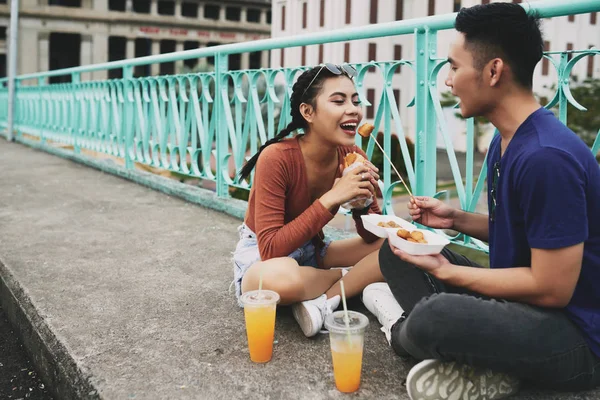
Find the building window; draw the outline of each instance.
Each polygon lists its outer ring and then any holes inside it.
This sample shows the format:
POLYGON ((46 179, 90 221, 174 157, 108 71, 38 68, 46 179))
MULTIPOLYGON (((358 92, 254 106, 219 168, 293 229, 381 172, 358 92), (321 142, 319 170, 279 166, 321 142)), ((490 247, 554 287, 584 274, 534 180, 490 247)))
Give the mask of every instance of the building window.
MULTIPOLYGON (((549 60, 545 57, 543 57, 542 60, 542 74, 543 76, 547 76, 549 72, 549 60)), ((548 41, 544 41, 544 51, 549 51, 550 46, 550 42, 548 41)))
POLYGON ((260 69, 261 67, 262 53, 261 51, 258 51, 250 53, 249 60, 249 65, 250 69, 260 69))
POLYGON ((318 56, 318 63, 321 64, 323 63, 324 51, 324 45, 322 44, 319 45, 318 56))
MULTIPOLYGON (((374 61, 376 61, 376 51, 377 47, 376 43, 369 43, 368 48, 368 60, 369 62, 374 61)), ((375 72, 376 70, 376 66, 375 68, 374 66, 369 68, 369 72, 375 72)))
POLYGON ((399 89, 394 89, 393 92, 394 98, 396 103, 396 107, 399 109, 400 104, 400 100, 401 92, 399 89))
POLYGON ((204 8, 204 18, 207 19, 218 20, 220 17, 220 7, 216 5, 205 5, 204 8))
POLYGON ((6 36, 7 28, 9 27, 5 26, 0 26, 0 40, 6 40, 6 36))
MULTIPOLYGON (((183 47, 184 51, 189 50, 196 49, 200 46, 198 41, 184 41, 183 47)), ((190 58, 192 59, 187 59, 183 61, 185 67, 186 67, 191 70, 196 67, 198 63, 198 59, 196 58, 190 58)))
MULTIPOLYGON (((569 51, 573 51, 573 43, 567 43, 567 47, 566 50, 569 51)), ((567 56, 568 61, 570 61, 571 60, 573 55, 572 53, 568 53, 567 56)))
POLYGON ((348 63, 350 60, 350 43, 345 43, 344 46, 344 62, 348 63))
POLYGON ((371 0, 370 5, 370 23, 372 24, 376 24, 378 19, 377 20, 378 8, 378 0, 371 0))
POLYGON ((121 0, 109 0, 108 5, 110 11, 117 11, 124 12, 125 10, 125 2, 121 0))
POLYGON ((306 65, 306 46, 302 46, 301 49, 301 64, 302 66, 306 65))
POLYGON ((259 23, 260 21, 261 11, 258 9, 253 9, 251 8, 247 10, 247 22, 259 23))
POLYGON ((138 13, 149 14, 150 12, 150 3, 146 0, 133 0, 132 2, 132 6, 133 12, 138 13))
MULTIPOLYGON (((52 32, 49 36, 49 69, 54 70, 78 66, 80 65, 81 41, 81 34, 60 33, 52 32)), ((58 83, 71 82, 71 74, 67 75, 55 76, 49 78, 49 83, 58 83)))
POLYGON ((325 0, 321 0, 320 3, 320 27, 323 27, 325 24, 325 0))
POLYGON ((280 66, 283 67, 285 66, 285 50, 283 47, 280 51, 281 57, 281 61, 280 66))
POLYGON ((49 5, 53 6, 74 7, 81 7, 81 0, 49 0, 48 3, 49 5))
POLYGON ((158 12, 158 14, 163 15, 174 15, 175 13, 175 5, 174 1, 164 1, 159 0, 157 4, 158 12))
POLYGON ((302 28, 305 29, 306 29, 307 25, 307 4, 305 1, 302 5, 302 28))
POLYGON ((346 7, 345 22, 346 24, 350 24, 351 22, 351 4, 352 0, 346 0, 346 7))
POLYGON ((396 20, 402 20, 403 18, 403 10, 404 0, 396 0, 396 20))
MULTIPOLYGON (((175 51, 176 44, 175 40, 160 40, 160 54, 171 53, 175 51)), ((175 72, 175 64, 176 63, 172 62, 159 63, 159 75, 173 75, 175 72)))
MULTIPOLYGON (((394 60, 397 61, 401 60, 402 58, 402 45, 395 45, 394 48, 394 60)), ((399 65, 396 70, 395 73, 400 73, 401 71, 401 65, 399 65)))
MULTIPOLYGON (((590 55, 589 57, 588 55, 587 70, 587 76, 588 78, 592 78, 593 77, 594 65, 594 56, 590 55)), ((589 45, 589 47, 590 49, 594 47, 593 45, 589 45)))
MULTIPOLYGON (((108 61, 114 61, 121 60, 126 58, 126 45, 127 39, 124 37, 110 36, 108 40, 108 61)), ((114 69, 108 70, 108 79, 118 79, 122 78, 122 69, 118 68, 114 69)))
MULTIPOLYGON (((136 38, 134 44, 134 55, 136 58, 141 57, 152 55, 152 40, 147 38, 136 38)), ((135 77, 150 76, 151 74, 151 70, 150 65, 139 65, 134 67, 133 74, 135 77)))
POLYGON ((193 18, 197 18, 198 16, 198 5, 197 3, 187 2, 183 2, 182 5, 181 10, 183 18, 184 17, 193 18))
POLYGON ((590 14, 590 24, 592 25, 596 25, 597 16, 597 12, 593 12, 591 13, 590 14))
POLYGON ((227 7, 226 10, 226 14, 225 16, 226 20, 233 21, 240 21, 241 19, 241 9, 238 7, 227 7))
POLYGON ((457 12, 460 11, 461 7, 461 0, 454 0, 453 8, 453 12, 457 12))
POLYGON ((429 0, 428 5, 428 15, 431 16, 435 14, 435 0, 429 0))
MULTIPOLYGON (((0 54, 0 77, 6 77, 6 54, 0 54)), ((109 72, 111 71, 113 70, 109 70, 109 72)))
POLYGON ((271 24, 272 22, 272 14, 270 10, 268 12, 267 10, 266 16, 266 20, 267 24, 271 24))
POLYGON ((285 25, 286 11, 286 7, 284 4, 281 8, 281 30, 284 31, 285 31, 285 25))
POLYGON ((568 17, 568 21, 570 22, 574 22, 575 20, 575 15, 569 15, 568 17))
POLYGON ((367 92, 367 100, 371 105, 367 107, 367 118, 369 119, 373 119, 375 114, 375 90, 373 89, 368 89, 367 92))

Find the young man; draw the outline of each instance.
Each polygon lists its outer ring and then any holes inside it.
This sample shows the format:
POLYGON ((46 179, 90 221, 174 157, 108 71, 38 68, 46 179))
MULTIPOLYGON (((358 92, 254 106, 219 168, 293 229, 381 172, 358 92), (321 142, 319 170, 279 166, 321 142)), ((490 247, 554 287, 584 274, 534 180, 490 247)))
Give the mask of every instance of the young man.
POLYGON ((600 169, 589 149, 576 135, 537 103, 532 92, 532 72, 542 56, 543 43, 537 18, 527 14, 519 4, 495 3, 461 9, 456 20, 457 37, 449 52, 450 71, 445 83, 460 100, 462 117, 484 116, 498 128, 500 134, 492 140, 488 155, 488 216, 456 210, 433 198, 419 197, 412 199, 408 207, 414 221, 433 228, 450 228, 489 242, 490 269, 482 268, 464 257, 446 249, 437 256, 411 256, 384 243, 379 254, 381 270, 389 285, 373 283, 363 293, 364 304, 379 318, 395 352, 423 360, 412 369, 407 378, 408 393, 412 399, 444 399, 448 398, 497 399, 516 393, 520 381, 528 381, 549 389, 584 390, 600 385, 600 169))

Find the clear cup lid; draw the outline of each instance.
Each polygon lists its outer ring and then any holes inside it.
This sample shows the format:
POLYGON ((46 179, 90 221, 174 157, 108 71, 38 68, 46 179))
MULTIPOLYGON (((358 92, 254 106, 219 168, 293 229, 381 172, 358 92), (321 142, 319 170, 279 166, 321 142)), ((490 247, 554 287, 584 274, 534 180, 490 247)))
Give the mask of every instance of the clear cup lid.
POLYGON ((364 332, 369 323, 368 319, 364 314, 353 311, 348 311, 348 325, 346 325, 345 314, 343 310, 327 315, 325 322, 325 326, 330 333, 341 333, 346 334, 348 331, 351 334, 364 332))
POLYGON ((279 303, 280 297, 278 293, 274 291, 268 290, 255 290, 246 292, 242 295, 240 299, 243 304, 254 305, 268 305, 274 303, 279 303))

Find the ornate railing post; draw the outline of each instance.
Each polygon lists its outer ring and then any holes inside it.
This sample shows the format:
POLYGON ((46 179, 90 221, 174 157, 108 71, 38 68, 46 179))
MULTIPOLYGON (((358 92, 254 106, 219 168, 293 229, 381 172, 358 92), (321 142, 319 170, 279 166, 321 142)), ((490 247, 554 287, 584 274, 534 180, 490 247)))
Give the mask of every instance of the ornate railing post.
POLYGON ((437 42, 436 32, 426 27, 415 31, 416 57, 415 61, 416 71, 416 123, 415 164, 416 187, 413 194, 433 196, 436 190, 436 157, 437 123, 433 103, 429 93, 429 85, 436 85, 435 77, 430 76, 436 65, 435 59, 437 42))
POLYGON ((229 195, 227 180, 228 181, 228 152, 228 139, 229 137, 225 107, 229 107, 228 100, 228 89, 226 72, 228 71, 228 55, 219 53, 215 55, 215 93, 213 114, 216 130, 215 134, 216 140, 216 188, 217 196, 222 197, 228 197, 229 195))

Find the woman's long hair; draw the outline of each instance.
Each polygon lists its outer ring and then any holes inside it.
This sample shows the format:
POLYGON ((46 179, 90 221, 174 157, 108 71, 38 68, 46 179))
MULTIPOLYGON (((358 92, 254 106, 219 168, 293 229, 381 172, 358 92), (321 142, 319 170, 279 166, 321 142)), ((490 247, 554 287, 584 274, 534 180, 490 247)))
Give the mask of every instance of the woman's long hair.
POLYGON ((254 168, 261 153, 266 147, 282 140, 291 133, 300 128, 307 129, 307 123, 300 111, 300 105, 303 103, 309 104, 316 110, 316 98, 322 88, 324 81, 328 78, 336 76, 327 69, 320 66, 318 66, 302 73, 298 78, 292 89, 292 94, 290 100, 290 105, 292 120, 288 125, 275 136, 263 144, 252 158, 248 160, 239 173, 240 179, 246 179, 254 168), (310 86, 307 90, 308 84, 310 86), (319 75, 314 79, 317 74, 319 75))

